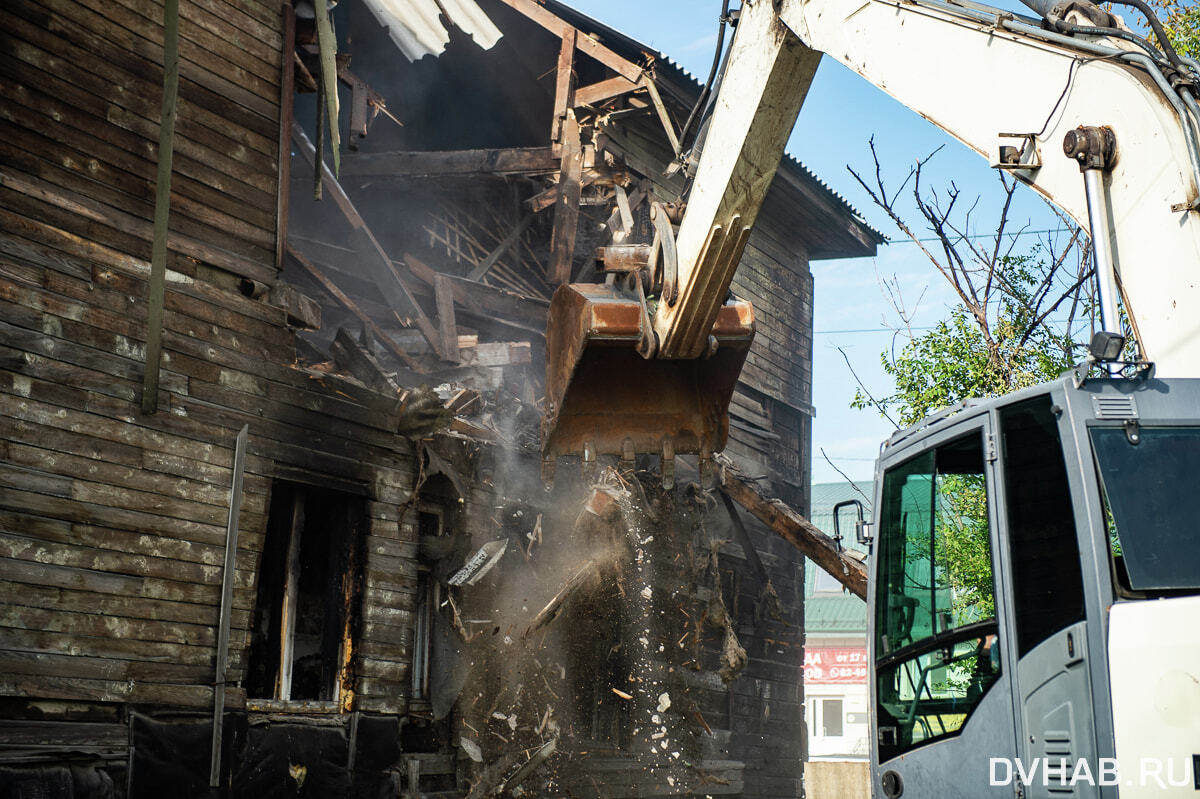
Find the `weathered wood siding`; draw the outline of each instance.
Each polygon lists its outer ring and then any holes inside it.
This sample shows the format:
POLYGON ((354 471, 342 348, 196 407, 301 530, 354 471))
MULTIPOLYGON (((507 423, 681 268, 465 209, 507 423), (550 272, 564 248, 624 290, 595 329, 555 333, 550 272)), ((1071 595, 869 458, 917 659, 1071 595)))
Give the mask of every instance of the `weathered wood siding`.
POLYGON ((7 651, 0 654, 0 693, 10 695, 197 705, 211 701, 212 662, 234 435, 247 422, 252 434, 241 520, 231 648, 235 680, 243 668, 272 477, 332 485, 360 486, 369 499, 360 699, 363 707, 396 708, 406 683, 407 633, 416 574, 414 533, 396 517, 410 485, 409 445, 389 431, 389 415, 365 391, 332 376, 321 379, 291 368, 293 332, 285 327, 282 311, 179 275, 170 283, 165 320, 165 361, 159 414, 143 417, 138 409, 145 323, 146 263, 70 235, 37 219, 24 218, 22 233, 0 233, 0 326, 3 332, 0 413, 5 419, 0 470, 0 572, 5 600, 0 619, 7 651))
MULTIPOLYGON (((151 0, 12 0, 0 6, 0 161, 4 166, 0 204, 7 212, 42 219, 69 232, 135 257, 148 259, 151 247, 162 79, 163 6, 151 0), (28 189, 24 182, 34 177, 79 204, 65 206, 28 189)), ((197 261, 265 282, 274 278, 281 59, 281 15, 275 3, 186 0, 180 4, 180 82, 175 142, 169 267, 184 274, 195 274, 197 261)))
POLYGON ((396 517, 411 485, 411 444, 392 433, 394 420, 383 398, 338 378, 294 370, 294 337, 282 310, 242 296, 222 273, 273 281, 281 41, 279 9, 271 3, 185 0, 181 4, 181 73, 159 413, 140 414, 161 78, 162 5, 140 0, 13 0, 0 7, 0 636, 0 696, 194 706, 211 704, 215 642, 234 436, 243 423, 250 425, 231 635, 232 680, 243 676, 272 479, 278 478, 353 489, 367 497, 368 527, 356 707, 402 712, 407 694, 411 613, 416 579, 415 532, 396 517))

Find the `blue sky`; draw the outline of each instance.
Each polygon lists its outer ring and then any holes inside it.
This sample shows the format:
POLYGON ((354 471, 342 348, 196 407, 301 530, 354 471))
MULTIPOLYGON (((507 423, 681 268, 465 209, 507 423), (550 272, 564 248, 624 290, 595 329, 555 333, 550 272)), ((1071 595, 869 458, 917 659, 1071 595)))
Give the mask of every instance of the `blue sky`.
MULTIPOLYGON (((875 411, 849 408, 857 385, 841 352, 874 396, 889 395, 893 384, 880 365, 880 353, 894 343, 898 318, 881 285, 881 279, 898 280, 906 306, 915 307, 913 324, 921 328, 947 316, 953 301, 948 287, 915 245, 907 242, 849 174, 847 164, 861 173, 874 171, 867 141, 874 135, 887 181, 894 185, 902 181, 915 161, 943 145, 925 173, 930 185, 944 185, 953 180, 966 197, 981 196, 977 233, 988 233, 997 207, 997 177, 983 159, 836 62, 823 59, 787 149, 858 210, 878 230, 897 243, 881 247, 877 257, 810 263, 815 282, 813 403, 818 411, 813 426, 813 482, 827 482, 840 479, 821 451, 852 479, 870 480, 879 444, 895 429, 875 411)), ((669 55, 701 79, 706 76, 713 55, 720 2, 701 0, 567 0, 579 10, 669 55)), ((1038 197, 1022 187, 1011 222, 1030 222, 1030 230, 1045 229, 1058 224, 1038 197)), ((1004 2, 1005 8, 1024 9, 1019 4, 1004 2)))

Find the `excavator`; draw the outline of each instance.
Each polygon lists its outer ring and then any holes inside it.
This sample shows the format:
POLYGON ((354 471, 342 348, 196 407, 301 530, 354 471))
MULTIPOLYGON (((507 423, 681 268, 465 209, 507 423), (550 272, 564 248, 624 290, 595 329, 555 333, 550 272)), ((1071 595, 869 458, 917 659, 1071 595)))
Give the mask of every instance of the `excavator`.
POLYGON ((890 437, 878 457, 871 519, 858 507, 858 537, 870 550, 868 597, 871 712, 871 788, 873 797, 1193 797, 1200 788, 1200 114, 1200 63, 1178 54, 1143 0, 1113 0, 1146 16, 1153 42, 1088 0, 1023 0, 1035 17, 961 0, 744 0, 701 137, 702 147, 684 207, 653 206, 653 244, 604 248, 604 283, 561 285, 553 297, 547 339, 547 394, 541 441, 546 464, 563 455, 632 459, 653 452, 667 477, 678 454, 696 454, 702 473, 726 441, 728 403, 754 332, 753 308, 728 294, 731 280, 822 53, 834 58, 1047 198, 1090 232, 1101 321, 1084 361, 1058 380, 996 399, 963 402, 890 437), (1127 361, 1123 318, 1136 339, 1138 359, 1127 361))

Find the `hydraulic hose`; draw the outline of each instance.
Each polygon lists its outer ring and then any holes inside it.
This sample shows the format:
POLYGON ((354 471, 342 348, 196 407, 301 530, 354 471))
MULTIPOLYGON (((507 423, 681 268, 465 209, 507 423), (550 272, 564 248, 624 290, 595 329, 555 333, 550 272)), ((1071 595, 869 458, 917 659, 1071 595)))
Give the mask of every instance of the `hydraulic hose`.
POLYGON ((1165 30, 1153 9, 1143 0, 1111 0, 1111 2, 1135 8, 1145 16, 1155 35, 1163 51, 1172 65, 1182 70, 1184 66, 1178 54, 1175 50, 1165 30))
POLYGON ((1160 49, 1156 47, 1148 40, 1129 31, 1110 27, 1077 26, 1068 24, 1064 24, 1058 27, 1062 32, 1072 35, 1091 35, 1122 39, 1135 44, 1142 48, 1150 57, 1164 65, 1172 66, 1160 49))
POLYGON ((1144 53, 1126 51, 1084 41, 1034 25, 1011 18, 998 9, 988 13, 938 0, 911 0, 911 5, 932 9, 1049 42, 1067 48, 1101 57, 1135 63, 1143 67, 1153 80, 1178 116, 1187 147, 1194 184, 1200 189, 1200 144, 1197 131, 1188 110, 1197 104, 1185 88, 1177 93, 1163 75, 1154 60, 1144 53))
POLYGON ((678 136, 680 151, 676 153, 677 158, 685 149, 685 141, 692 125, 709 96, 722 58, 726 28, 728 22, 729 0, 723 0, 719 26, 718 38, 709 75, 700 94, 678 136))

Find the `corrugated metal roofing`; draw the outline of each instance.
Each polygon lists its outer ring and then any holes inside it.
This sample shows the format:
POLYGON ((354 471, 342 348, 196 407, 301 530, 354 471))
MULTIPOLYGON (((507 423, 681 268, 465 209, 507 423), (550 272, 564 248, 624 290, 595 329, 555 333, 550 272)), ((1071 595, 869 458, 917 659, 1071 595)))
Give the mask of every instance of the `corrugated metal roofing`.
POLYGON ((363 0, 380 24, 388 29, 390 37, 409 61, 415 61, 427 55, 441 55, 449 40, 449 34, 441 19, 443 10, 453 24, 471 36, 480 47, 490 50, 503 34, 473 0, 363 0))

